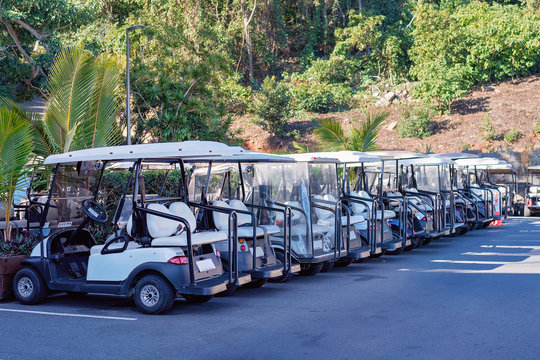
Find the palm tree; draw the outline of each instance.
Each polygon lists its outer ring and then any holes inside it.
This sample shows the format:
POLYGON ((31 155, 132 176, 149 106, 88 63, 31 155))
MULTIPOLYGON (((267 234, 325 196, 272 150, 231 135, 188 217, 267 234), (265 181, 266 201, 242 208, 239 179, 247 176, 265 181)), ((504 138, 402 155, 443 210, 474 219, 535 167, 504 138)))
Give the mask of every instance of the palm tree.
POLYGON ((360 128, 351 127, 346 131, 344 131, 340 122, 329 119, 324 119, 320 121, 320 127, 314 130, 314 133, 320 141, 323 151, 338 151, 342 150, 363 151, 372 151, 378 149, 376 138, 383 122, 385 121, 389 114, 387 111, 377 110, 373 111, 369 111, 366 116, 366 120, 361 124, 360 128))
POLYGON ((15 103, 7 99, 0 98, 0 105, 5 107, 16 113, 29 124, 33 138, 34 146, 33 152, 38 156, 45 157, 52 154, 87 148, 121 144, 122 138, 116 122, 116 116, 118 109, 117 93, 120 85, 120 72, 115 58, 108 55, 102 55, 96 58, 82 46, 66 47, 56 56, 47 79, 47 91, 46 108, 43 117, 26 110, 15 103))
POLYGON ((5 242, 9 241, 11 236, 10 216, 13 209, 13 197, 15 192, 18 188, 19 181, 24 174, 24 167, 28 161, 32 148, 32 139, 30 129, 27 122, 23 119, 15 112, 7 108, 0 108, 0 206, 0 210, 5 214, 5 225, 3 231, 3 238, 5 242))

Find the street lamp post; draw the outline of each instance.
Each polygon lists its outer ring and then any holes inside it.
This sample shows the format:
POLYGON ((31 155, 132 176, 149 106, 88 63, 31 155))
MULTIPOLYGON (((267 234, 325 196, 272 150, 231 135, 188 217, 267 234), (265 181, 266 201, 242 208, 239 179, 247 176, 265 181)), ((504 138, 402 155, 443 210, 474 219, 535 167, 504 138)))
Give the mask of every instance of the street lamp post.
POLYGON ((129 43, 129 31, 146 27, 143 25, 137 25, 126 28, 126 64, 126 87, 127 91, 126 102, 126 114, 127 136, 127 145, 131 145, 131 129, 130 106, 130 61, 129 56, 130 52, 129 43))

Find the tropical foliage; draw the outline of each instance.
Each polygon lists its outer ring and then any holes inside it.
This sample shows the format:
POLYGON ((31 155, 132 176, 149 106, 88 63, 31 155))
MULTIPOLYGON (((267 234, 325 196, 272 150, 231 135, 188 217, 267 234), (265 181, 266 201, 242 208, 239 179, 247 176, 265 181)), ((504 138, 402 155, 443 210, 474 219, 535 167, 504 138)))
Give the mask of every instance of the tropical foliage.
POLYGON ((18 188, 19 181, 24 174, 24 166, 28 163, 32 147, 30 128, 27 123, 15 112, 7 108, 0 108, 0 210, 5 221, 5 226, 3 232, 3 238, 5 242, 9 241, 11 236, 10 217, 13 211, 13 197, 15 192, 18 188))
POLYGON ((365 121, 361 123, 359 127, 350 127, 344 130, 340 122, 330 119, 324 119, 320 121, 320 127, 314 131, 321 145, 322 151, 339 151, 343 150, 360 151, 370 151, 377 150, 376 138, 383 122, 388 117, 389 113, 385 111, 376 110, 367 113, 365 121))

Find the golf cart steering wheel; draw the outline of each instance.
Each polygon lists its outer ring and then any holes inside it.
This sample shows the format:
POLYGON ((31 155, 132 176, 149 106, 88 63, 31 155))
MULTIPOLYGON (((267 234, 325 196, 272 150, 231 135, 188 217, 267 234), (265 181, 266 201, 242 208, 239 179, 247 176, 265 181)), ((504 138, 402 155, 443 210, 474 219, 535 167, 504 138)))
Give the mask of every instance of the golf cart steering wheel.
POLYGON ((99 224, 105 223, 107 219, 107 215, 105 209, 94 200, 92 199, 87 199, 82 201, 81 205, 83 211, 89 219, 99 224))

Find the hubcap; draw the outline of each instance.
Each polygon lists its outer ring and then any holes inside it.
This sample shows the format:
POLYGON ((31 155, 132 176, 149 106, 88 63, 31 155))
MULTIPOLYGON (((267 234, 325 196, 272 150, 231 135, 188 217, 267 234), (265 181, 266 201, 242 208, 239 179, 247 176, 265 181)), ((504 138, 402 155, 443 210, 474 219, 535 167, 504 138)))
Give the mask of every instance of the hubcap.
POLYGON ((18 282, 18 291, 21 296, 26 298, 32 295, 33 291, 34 290, 32 281, 27 277, 22 277, 18 282))
POLYGON ((143 287, 140 293, 140 298, 144 305, 151 307, 155 305, 156 305, 159 300, 159 291, 154 285, 148 284, 143 287))

